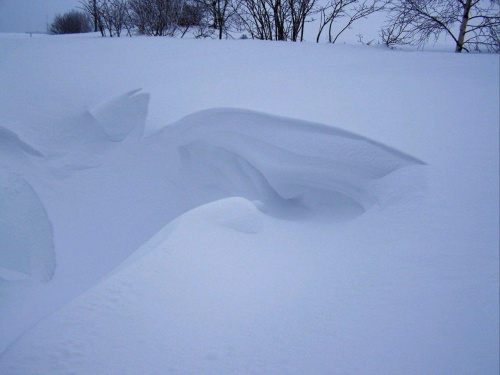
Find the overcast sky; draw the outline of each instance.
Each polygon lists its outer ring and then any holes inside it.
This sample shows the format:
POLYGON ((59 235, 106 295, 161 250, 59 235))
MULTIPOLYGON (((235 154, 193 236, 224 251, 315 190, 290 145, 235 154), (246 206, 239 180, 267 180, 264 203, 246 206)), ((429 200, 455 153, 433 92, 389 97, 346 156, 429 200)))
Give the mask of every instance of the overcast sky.
POLYGON ((77 7, 80 2, 77 0, 0 0, 0 32, 37 32, 35 31, 45 32, 47 22, 51 22, 54 16, 59 13, 63 13, 77 7))

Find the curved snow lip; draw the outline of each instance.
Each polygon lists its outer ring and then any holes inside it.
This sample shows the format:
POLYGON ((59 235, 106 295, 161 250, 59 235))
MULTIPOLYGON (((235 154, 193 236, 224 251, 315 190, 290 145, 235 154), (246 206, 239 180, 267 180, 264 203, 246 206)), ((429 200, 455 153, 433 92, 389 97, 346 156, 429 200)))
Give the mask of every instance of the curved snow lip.
POLYGON ((3 149, 10 148, 16 148, 25 152, 33 156, 37 156, 39 157, 44 155, 42 153, 23 141, 22 141, 16 133, 4 127, 0 126, 0 143, 3 149))
POLYGON ((95 119, 101 129, 106 134, 108 141, 118 142, 122 141, 130 134, 134 134, 138 136, 143 136, 150 97, 149 93, 141 93, 142 88, 139 88, 125 93, 110 100, 102 103, 95 107, 89 110, 90 115, 95 119))
MULTIPOLYGON (((202 110, 188 115, 168 126, 166 128, 183 127, 183 132, 187 132, 194 128, 198 125, 203 126, 211 119, 235 116, 246 122, 242 123, 251 126, 256 126, 256 122, 250 120, 260 120, 260 125, 265 126, 266 121, 272 120, 273 127, 277 130, 288 130, 295 129, 301 132, 321 134, 329 136, 337 136, 366 142, 378 148, 383 149, 390 153, 417 164, 426 165, 425 162, 411 155, 379 142, 352 132, 333 126, 310 121, 269 114, 268 113, 239 108, 222 107, 202 110)), ((220 123, 220 128, 224 128, 228 125, 220 123)), ((238 127, 237 122, 232 125, 238 127)), ((165 128, 158 131, 157 133, 162 132, 165 128)))
POLYGON ((180 173, 184 186, 196 186, 204 189, 213 200, 231 196, 238 196, 263 202, 262 210, 279 217, 291 218, 318 213, 327 214, 341 220, 359 216, 382 198, 383 191, 370 189, 374 182, 401 168, 425 164, 421 160, 373 140, 330 126, 240 109, 221 108, 201 111, 188 116, 160 131, 163 136, 172 139, 177 146, 181 162, 180 173))
POLYGON ((30 278, 40 281, 48 281, 52 279, 56 265, 54 248, 53 229, 52 224, 48 217, 44 206, 30 184, 21 177, 0 167, 0 280, 7 281, 16 281, 30 278))

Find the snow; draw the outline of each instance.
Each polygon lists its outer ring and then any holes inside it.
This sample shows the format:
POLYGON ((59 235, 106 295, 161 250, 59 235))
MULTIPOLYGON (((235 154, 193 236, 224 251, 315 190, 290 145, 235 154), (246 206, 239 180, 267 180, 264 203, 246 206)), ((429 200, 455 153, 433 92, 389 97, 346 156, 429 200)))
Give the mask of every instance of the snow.
POLYGON ((41 202, 29 183, 17 175, 0 168, 0 201, 1 205, 0 224, 0 272, 0 280, 18 279, 27 276, 43 281, 51 280, 55 266, 55 259, 52 226, 41 202))
POLYGON ((91 110, 90 113, 93 117, 100 125, 100 127, 110 140, 115 141, 121 141, 127 137, 133 131, 139 136, 143 136, 147 114, 147 109, 149 101, 149 95, 144 93, 139 93, 140 88, 126 93, 123 95, 114 99, 110 102, 103 103, 91 110))
MULTIPOLYGON (((165 137, 176 143, 181 155, 181 171, 187 175, 186 186, 204 186, 206 190, 213 190, 213 200, 219 196, 238 196, 261 201, 265 204, 268 212, 279 216, 295 211, 325 211, 339 217, 359 215, 378 199, 368 189, 368 182, 381 178, 398 169, 423 163, 415 159, 384 146, 342 130, 321 125, 245 111, 221 109, 201 112, 187 117, 163 131, 165 137)), ((193 192, 191 196, 200 195, 193 192)))
POLYGON ((499 64, 497 55, 393 51, 376 46, 276 43, 245 40, 223 41, 140 38, 101 39, 95 35, 25 38, 0 33, 2 51, 0 85, 0 264, 3 280, 0 284, 0 374, 256 373, 261 374, 398 373, 498 373, 499 233, 499 64))

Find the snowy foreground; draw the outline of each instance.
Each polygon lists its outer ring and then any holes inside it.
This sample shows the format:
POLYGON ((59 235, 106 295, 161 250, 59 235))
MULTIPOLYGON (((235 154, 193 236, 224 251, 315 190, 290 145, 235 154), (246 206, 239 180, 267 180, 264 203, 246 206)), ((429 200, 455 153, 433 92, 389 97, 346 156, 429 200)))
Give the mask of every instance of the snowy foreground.
POLYGON ((93 36, 30 37, 0 33, 0 361, 0 374, 497 374, 499 370, 499 56, 493 55, 392 51, 376 46, 275 43, 244 40, 225 41, 140 38, 103 39, 93 36))

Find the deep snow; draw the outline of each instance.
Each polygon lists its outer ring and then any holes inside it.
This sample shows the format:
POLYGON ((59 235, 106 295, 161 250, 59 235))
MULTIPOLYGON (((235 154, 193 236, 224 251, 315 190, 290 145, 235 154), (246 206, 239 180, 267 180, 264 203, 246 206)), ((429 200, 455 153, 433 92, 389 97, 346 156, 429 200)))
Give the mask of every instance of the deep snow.
POLYGON ((498 373, 499 123, 499 56, 397 51, 365 46, 139 38, 112 40, 86 36, 24 38, 3 34, 0 85, 1 242, 0 265, 7 280, 0 284, 0 372, 8 374, 264 373, 474 373, 498 373), (51 276, 55 256, 55 276, 48 282, 9 280, 20 274, 40 280, 51 276))

